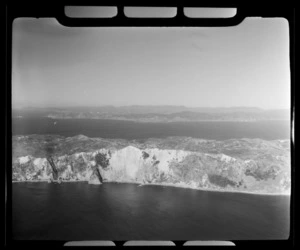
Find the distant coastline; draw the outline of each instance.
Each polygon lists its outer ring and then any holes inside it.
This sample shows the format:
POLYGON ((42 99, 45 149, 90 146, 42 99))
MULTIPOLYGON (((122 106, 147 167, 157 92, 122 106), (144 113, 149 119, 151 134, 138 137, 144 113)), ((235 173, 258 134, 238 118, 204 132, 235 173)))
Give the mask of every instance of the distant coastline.
POLYGON ((290 109, 267 110, 254 107, 235 107, 227 108, 215 107, 217 108, 199 107, 171 106, 142 106, 134 105, 132 106, 122 106, 118 107, 112 106, 86 107, 47 108, 21 108, 12 110, 13 116, 15 118, 38 117, 43 117, 55 119, 98 119, 130 121, 145 123, 164 123, 175 122, 220 121, 252 122, 259 121, 286 120, 290 120, 290 109))
MULTIPOLYGON (((267 121, 273 122, 271 121, 290 121, 287 119, 276 119, 262 120, 250 119, 246 120, 240 119, 222 119, 198 120, 178 119, 168 120, 160 119, 154 120, 156 119, 136 119, 116 118, 74 118, 70 117, 62 118, 57 117, 59 118, 45 116, 44 118, 48 118, 53 120, 54 121, 65 120, 70 119, 78 119, 78 120, 82 119, 101 120, 107 120, 124 121, 128 121, 140 123, 174 123, 174 122, 178 123, 183 122, 181 123, 192 122, 232 122, 251 123, 267 121)), ((16 118, 20 118, 21 120, 21 117, 13 117, 16 118)))

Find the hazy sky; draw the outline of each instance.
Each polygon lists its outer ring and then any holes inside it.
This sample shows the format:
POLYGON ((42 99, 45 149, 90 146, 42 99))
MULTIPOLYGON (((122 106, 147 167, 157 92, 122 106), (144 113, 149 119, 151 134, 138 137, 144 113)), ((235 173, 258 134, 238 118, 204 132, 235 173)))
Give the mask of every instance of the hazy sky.
POLYGON ((290 83, 288 22, 281 18, 249 18, 239 25, 234 27, 180 28, 149 27, 131 28, 85 28, 64 27, 53 18, 19 18, 13 22, 13 53, 12 92, 13 108, 20 105, 41 107, 50 106, 64 106, 81 105, 85 106, 108 105, 174 105, 215 107, 252 106, 270 109, 290 107, 290 83))

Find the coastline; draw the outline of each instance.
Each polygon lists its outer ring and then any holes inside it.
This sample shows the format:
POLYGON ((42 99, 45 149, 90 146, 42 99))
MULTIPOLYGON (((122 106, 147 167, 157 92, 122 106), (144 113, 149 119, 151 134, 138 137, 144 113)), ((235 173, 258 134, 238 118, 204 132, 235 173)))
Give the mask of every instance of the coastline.
MULTIPOLYGON (((62 117, 48 116, 44 116, 42 117, 54 120, 80 120, 84 119, 91 120, 106 120, 121 121, 125 121, 139 123, 175 123, 180 122, 184 123, 191 122, 240 122, 245 123, 249 122, 253 123, 256 122, 277 121, 289 121, 289 119, 280 119, 276 118, 270 119, 246 119, 248 118, 242 119, 243 118, 237 119, 196 119, 194 120, 181 118, 183 119, 176 119, 176 118, 168 120, 164 119, 154 119, 148 118, 150 119, 144 118, 136 119, 132 118, 116 117, 92 117, 88 118, 76 117, 62 117)), ((15 117, 13 118, 17 118, 21 119, 21 117, 15 117)))
MULTIPOLYGON (((204 191, 214 192, 231 193, 239 193, 246 194, 258 195, 285 196, 291 196, 291 192, 285 193, 274 193, 254 192, 249 191, 229 190, 225 190, 215 189, 207 188, 209 189, 191 187, 186 185, 180 185, 168 183, 145 183, 130 181, 112 181, 108 182, 104 182, 96 185, 100 185, 104 183, 128 184, 135 184, 140 186, 138 187, 147 186, 164 186, 169 187, 184 188, 197 190, 204 191)), ((28 180, 24 181, 12 181, 12 183, 36 182, 59 183, 57 184, 72 182, 87 182, 88 184, 88 180, 64 180, 60 182, 56 181, 42 180, 28 180)))
POLYGON ((154 183, 151 183, 147 184, 142 184, 142 186, 145 185, 152 185, 163 186, 167 186, 179 188, 185 188, 197 190, 204 191, 214 192, 231 193, 242 193, 246 194, 263 195, 272 195, 277 196, 281 195, 285 196, 289 196, 291 195, 290 191, 289 193, 272 193, 254 192, 248 191, 230 190, 226 190, 210 189, 196 188, 187 186, 183 186, 174 184, 164 184, 154 183))

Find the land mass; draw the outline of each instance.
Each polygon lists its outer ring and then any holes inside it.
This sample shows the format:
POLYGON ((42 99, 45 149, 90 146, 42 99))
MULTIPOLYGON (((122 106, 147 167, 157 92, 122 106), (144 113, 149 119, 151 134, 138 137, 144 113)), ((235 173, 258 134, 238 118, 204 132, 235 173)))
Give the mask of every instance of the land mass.
POLYGON ((125 120, 139 122, 176 122, 181 121, 185 122, 194 121, 239 121, 243 122, 267 120, 290 120, 290 113, 289 109, 265 110, 259 108, 251 107, 214 108, 174 106, 139 106, 126 106, 116 107, 112 106, 92 107, 79 107, 57 108, 31 108, 13 109, 13 117, 17 117, 19 118, 31 116, 33 115, 46 117, 54 119, 102 119, 125 120))
POLYGON ((291 185, 290 141, 286 140, 238 139, 232 139, 223 141, 207 140, 185 137, 152 138, 144 140, 132 140, 91 138, 81 135, 70 137, 51 135, 30 135, 26 136, 13 136, 13 162, 12 175, 13 181, 86 181, 92 184, 99 184, 107 182, 125 182, 145 184, 168 185, 206 190, 238 192, 248 192, 260 194, 289 194, 291 185))

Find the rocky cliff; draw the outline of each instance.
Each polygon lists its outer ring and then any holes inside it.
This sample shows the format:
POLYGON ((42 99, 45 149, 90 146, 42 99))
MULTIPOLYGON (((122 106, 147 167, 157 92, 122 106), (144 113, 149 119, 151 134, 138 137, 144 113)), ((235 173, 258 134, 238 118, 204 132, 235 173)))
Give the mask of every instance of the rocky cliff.
POLYGON ((289 140, 279 140, 267 141, 259 139, 235 139, 223 141, 205 140, 182 137, 172 137, 164 139, 150 139, 143 141, 110 140, 98 138, 90 138, 83 136, 70 137, 33 135, 29 136, 13 136, 13 181, 86 181, 92 184, 100 184, 104 182, 126 182, 146 184, 170 185, 208 190, 235 191, 261 193, 290 193, 290 155, 289 140))

